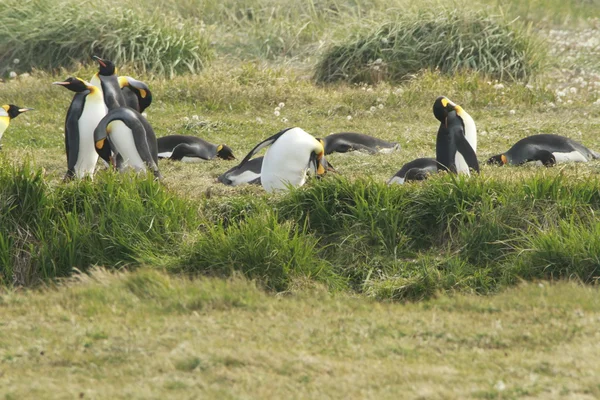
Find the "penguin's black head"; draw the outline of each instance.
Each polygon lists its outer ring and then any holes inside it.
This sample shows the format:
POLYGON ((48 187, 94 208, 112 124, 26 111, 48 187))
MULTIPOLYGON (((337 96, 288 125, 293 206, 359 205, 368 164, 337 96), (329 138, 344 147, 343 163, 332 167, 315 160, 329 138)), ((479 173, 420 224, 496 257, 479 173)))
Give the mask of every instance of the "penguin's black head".
POLYGON ((109 164, 109 166, 114 166, 114 160, 113 158, 110 144, 107 139, 103 139, 100 141, 96 142, 95 147, 96 147, 96 151, 100 158, 101 158, 109 164))
POLYGON ((84 81, 82 79, 73 77, 69 77, 64 81, 60 82, 53 82, 53 85, 60 85, 72 91, 77 93, 82 92, 86 90, 88 90, 88 84, 84 81))
POLYGON ((508 161, 507 157, 503 154, 499 154, 491 157, 486 161, 486 164, 491 165, 504 165, 508 163, 508 161))
POLYGON ((116 68, 113 62, 101 58, 97 56, 93 56, 93 57, 99 64, 99 74, 105 76, 110 76, 115 74, 116 72, 116 68))
POLYGON ((219 145, 217 148, 217 157, 227 160, 234 160, 236 159, 231 148, 229 146, 225 145, 219 145))
POLYGON ((433 107, 433 113, 436 118, 440 122, 444 123, 446 119, 449 112, 455 110, 455 104, 444 96, 439 96, 435 101, 433 107))
POLYGON ((15 118, 22 113, 32 110, 34 109, 32 108, 24 108, 11 104, 7 105, 3 105, 2 108, 5 110, 9 117, 11 119, 15 118))

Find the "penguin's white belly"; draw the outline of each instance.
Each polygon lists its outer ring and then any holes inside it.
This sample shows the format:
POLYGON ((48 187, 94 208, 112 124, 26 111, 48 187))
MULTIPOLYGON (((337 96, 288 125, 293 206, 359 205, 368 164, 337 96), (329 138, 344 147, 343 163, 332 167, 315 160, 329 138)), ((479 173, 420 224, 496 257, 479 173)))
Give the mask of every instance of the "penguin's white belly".
POLYGON ((188 157, 184 156, 181 160, 182 162, 193 163, 198 163, 204 161, 206 161, 205 160, 199 157, 188 157))
POLYGON ((122 158, 120 169, 124 170, 130 167, 138 171, 146 171, 146 165, 141 158, 137 149, 131 129, 125 125, 126 124, 119 120, 115 120, 110 123, 111 128, 110 139, 110 143, 114 146, 116 151, 122 158))
POLYGON ((405 178, 397 177, 399 176, 394 176, 388 181, 388 185, 397 184, 402 184, 405 182, 405 178))
MULTIPOLYGON (((10 118, 6 115, 7 116, 2 115, 1 117, 0 115, 0 139, 1 139, 5 131, 8 127, 10 122, 10 118)), ((4 111, 3 108, 2 111, 4 111)))
POLYGON ((261 171, 261 182, 264 189, 270 192, 277 190, 286 190, 288 185, 299 187, 305 183, 310 155, 309 151, 305 152, 287 151, 289 148, 286 149, 282 148, 283 143, 276 142, 268 150, 263 160, 261 171))
POLYGON ((458 173, 467 174, 465 175, 470 176, 470 173, 468 165, 463 156, 457 151, 455 157, 455 164, 457 172, 458 173))
POLYGON ((276 172, 261 172, 261 181, 262 185, 266 191, 271 192, 279 190, 286 190, 288 186, 299 187, 305 184, 306 178, 306 173, 307 169, 303 169, 302 171, 293 171, 287 170, 276 172))
POLYGON ((106 115, 104 103, 94 103, 90 102, 83 112, 78 122, 79 136, 79 148, 77 160, 74 168, 75 174, 78 178, 82 178, 87 175, 93 175, 98 158, 98 155, 95 148, 94 137, 94 131, 100 120, 106 115))
POLYGON ((231 186, 236 186, 242 184, 248 183, 253 180, 259 178, 261 175, 258 173, 251 171, 245 171, 235 176, 227 176, 227 177, 231 182, 231 186))
POLYGON ((382 154, 389 154, 393 152, 394 152, 399 149, 399 145, 396 145, 396 146, 388 148, 380 148, 378 152, 382 154))
POLYGON ((556 163, 577 162, 587 162, 588 160, 585 156, 578 151, 571 151, 573 152, 566 153, 554 152, 552 153, 556 159, 556 163))

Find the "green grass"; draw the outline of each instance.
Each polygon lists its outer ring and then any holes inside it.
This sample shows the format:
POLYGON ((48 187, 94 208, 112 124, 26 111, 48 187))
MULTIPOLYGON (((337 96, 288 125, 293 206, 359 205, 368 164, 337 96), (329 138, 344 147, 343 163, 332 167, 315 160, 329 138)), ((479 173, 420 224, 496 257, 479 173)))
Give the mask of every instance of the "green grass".
POLYGON ((383 81, 399 81, 424 69, 437 70, 447 74, 459 74, 466 70, 472 70, 497 79, 512 80, 526 80, 542 67, 545 54, 540 41, 518 23, 495 18, 484 13, 457 9, 438 12, 427 11, 404 15, 391 22, 378 23, 366 33, 362 33, 333 46, 325 52, 316 68, 315 77, 317 81, 325 83, 339 81, 377 83, 383 81))
POLYGON ((110 1, 90 2, 57 2, 45 0, 10 1, 6 5, 11 11, 0 16, 0 35, 6 38, 0 45, 0 63, 4 64, 0 74, 6 74, 9 70, 28 71, 32 68, 43 69, 72 68, 79 63, 90 64, 92 55, 98 55, 114 62, 118 65, 129 64, 138 71, 169 76, 184 72, 199 72, 212 56, 207 34, 194 24, 163 14, 146 15, 128 7, 123 7, 110 1), (15 59, 19 60, 18 64, 12 63, 15 59))
POLYGON ((406 304, 376 302, 339 293, 332 296, 318 287, 285 296, 270 296, 245 279, 186 279, 147 269, 117 274, 94 268, 90 276, 80 275, 58 286, 41 290, 0 292, 0 367, 3 373, 0 394, 3 398, 153 398, 191 397, 212 398, 296 398, 320 397, 343 398, 365 397, 382 399, 403 398, 563 398, 593 398, 600 395, 597 379, 600 369, 596 332, 600 309, 598 289, 569 283, 521 285, 496 296, 441 296, 434 300, 406 304))

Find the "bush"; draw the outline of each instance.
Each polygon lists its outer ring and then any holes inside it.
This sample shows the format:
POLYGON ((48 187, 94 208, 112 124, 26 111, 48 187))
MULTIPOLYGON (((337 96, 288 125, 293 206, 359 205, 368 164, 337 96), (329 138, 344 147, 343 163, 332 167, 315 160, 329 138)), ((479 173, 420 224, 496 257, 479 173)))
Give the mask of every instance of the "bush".
POLYGON ((198 72, 212 56, 207 35, 189 22, 182 22, 163 14, 147 15, 138 11, 114 6, 112 1, 86 2, 39 0, 9 0, 4 6, 9 12, 0 14, 0 36, 4 38, 0 43, 0 64, 18 70, 35 68, 50 69, 61 67, 71 68, 75 63, 90 63, 92 54, 114 61, 117 66, 128 64, 140 71, 156 74, 171 75, 183 72, 198 72), (20 60, 19 65, 13 65, 14 58, 20 60))
POLYGON ((319 82, 327 83, 342 80, 357 82, 376 83, 383 80, 396 81, 424 69, 439 69, 442 73, 454 74, 466 70, 472 70, 500 79, 516 80, 529 78, 540 66, 543 58, 543 49, 528 31, 519 26, 514 22, 506 22, 483 13, 458 10, 440 13, 424 12, 407 15, 395 21, 383 23, 366 33, 360 33, 346 42, 333 46, 323 55, 316 68, 315 78, 319 82))

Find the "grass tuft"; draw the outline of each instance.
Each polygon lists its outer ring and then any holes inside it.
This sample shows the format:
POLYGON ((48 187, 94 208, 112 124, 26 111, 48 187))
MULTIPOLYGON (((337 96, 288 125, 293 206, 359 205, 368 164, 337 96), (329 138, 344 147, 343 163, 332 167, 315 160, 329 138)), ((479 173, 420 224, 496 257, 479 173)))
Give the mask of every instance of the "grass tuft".
POLYGON ((0 70, 1 75, 11 70, 24 71, 33 68, 42 69, 71 68, 78 63, 89 63, 93 54, 112 60, 118 66, 126 64, 133 66, 137 71, 170 76, 184 72, 199 72, 212 57, 212 51, 206 33, 191 22, 157 13, 149 15, 131 8, 117 6, 109 1, 76 3, 70 2, 56 2, 48 0, 9 1, 5 6, 11 12, 0 15, 0 36, 6 38, 0 44, 0 64, 5 65, 6 70, 0 70), (19 60, 19 64, 12 64, 15 59, 19 60))
POLYGON ((330 48, 321 58, 316 68, 315 77, 318 82, 327 83, 342 80, 352 82, 377 83, 381 81, 398 81, 423 69, 438 70, 449 75, 469 70, 504 80, 524 80, 530 77, 541 67, 544 56, 543 48, 531 32, 513 21, 506 21, 484 13, 465 10, 454 10, 440 13, 425 11, 408 14, 394 21, 381 23, 367 33, 361 32, 354 37, 330 48))

